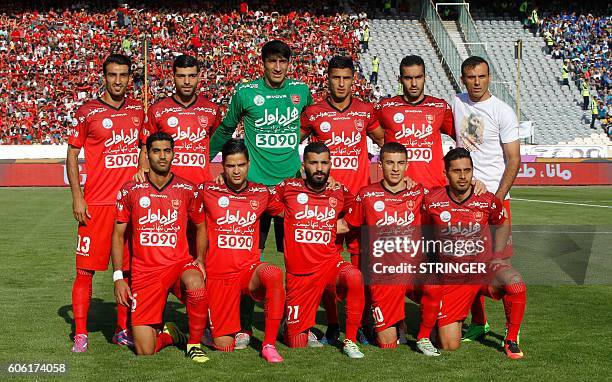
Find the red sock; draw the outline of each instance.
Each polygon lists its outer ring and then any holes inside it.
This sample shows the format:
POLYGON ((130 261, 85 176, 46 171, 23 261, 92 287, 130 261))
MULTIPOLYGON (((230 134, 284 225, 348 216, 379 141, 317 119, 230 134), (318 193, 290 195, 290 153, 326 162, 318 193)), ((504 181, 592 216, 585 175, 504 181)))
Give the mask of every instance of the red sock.
POLYGON ((302 348, 306 347, 308 340, 308 334, 307 332, 303 332, 293 337, 286 336, 286 341, 285 341, 288 347, 293 348, 302 348))
POLYGON ((423 285, 423 292, 420 303, 421 313, 421 320, 418 334, 417 335, 417 341, 423 338, 429 338, 437 320, 440 309, 440 304, 442 296, 442 287, 438 285, 423 285))
POLYGON ((474 301, 471 307, 471 312, 472 316, 471 323, 476 325, 480 325, 484 326, 487 321, 486 318, 484 302, 484 295, 479 295, 474 301))
POLYGON ((234 351, 235 343, 235 339, 230 345, 223 347, 222 347, 215 345, 214 346, 217 351, 226 352, 232 352, 234 351))
POLYGON ((362 275, 360 271, 353 266, 345 266, 340 272, 338 276, 338 284, 340 288, 345 294, 346 302, 345 306, 346 314, 346 319, 345 338, 356 343, 357 332, 361 322, 364 304, 364 291, 362 275))
POLYGON ((265 321, 265 325, 264 338, 262 346, 269 345, 275 345, 277 335, 284 312, 285 298, 285 290, 283 284, 283 279, 282 271, 278 267, 271 265, 267 265, 259 271, 259 278, 265 289, 264 313, 265 321))
POLYGON ((202 337, 208 316, 208 299, 206 289, 203 287, 196 289, 186 291, 186 310, 188 318, 189 337, 188 344, 199 344, 202 337))
POLYGON ((526 305, 526 288, 525 283, 521 282, 505 286, 506 295, 503 298, 506 317, 506 324, 508 332, 506 340, 516 341, 517 339, 524 314, 526 305))
POLYGON ((95 272, 78 268, 72 291, 72 299, 73 313, 75 324, 75 334, 88 334, 87 327, 87 319, 92 293, 92 279, 95 272))
MULTIPOLYGON (((128 322, 129 308, 120 304, 117 304, 117 312, 116 333, 123 330, 127 330, 128 326, 128 322)), ((124 271, 124 278, 128 285, 130 284, 129 276, 124 271)))
POLYGON ((324 290, 322 297, 322 304, 326 313, 327 317, 327 322, 328 326, 331 325, 338 325, 339 321, 338 316, 338 312, 336 302, 336 298, 335 294, 328 290, 324 290))
POLYGON ((379 347, 382 349, 394 349, 398 347, 397 340, 396 342, 388 343, 382 343, 378 342, 379 347))
POLYGON ((155 349, 155 353, 159 352, 162 349, 168 346, 174 345, 173 344, 173 340, 171 336, 167 333, 162 332, 157 335, 155 349))

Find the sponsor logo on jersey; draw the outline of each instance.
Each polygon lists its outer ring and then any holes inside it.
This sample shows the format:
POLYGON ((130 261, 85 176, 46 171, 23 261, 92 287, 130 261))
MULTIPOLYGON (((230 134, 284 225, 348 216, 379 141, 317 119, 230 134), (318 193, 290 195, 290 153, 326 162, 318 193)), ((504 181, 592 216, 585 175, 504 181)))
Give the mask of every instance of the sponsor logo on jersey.
POLYGON ((174 116, 172 116, 168 118, 167 122, 168 126, 172 127, 176 127, 178 124, 178 118, 174 116))
POLYGON ((399 112, 395 114, 394 113, 393 119, 395 123, 399 123, 398 124, 403 122, 405 118, 403 114, 404 113, 399 112))
POLYGON ((340 135, 336 135, 336 132, 332 133, 332 137, 324 142, 328 146, 343 145, 347 147, 352 147, 356 145, 361 142, 362 138, 361 134, 354 131, 353 130, 350 136, 345 135, 343 130, 340 135))
POLYGON ((111 119, 107 118, 104 118, 102 122, 102 126, 106 129, 111 129, 113 126, 113 121, 111 119))
POLYGON ((313 219, 321 223, 326 222, 335 218, 336 216, 336 211, 332 208, 326 207, 322 210, 320 210, 319 206, 315 206, 311 209, 307 204, 303 211, 297 212, 295 215, 295 220, 313 219))
POLYGON ((324 133, 326 133, 330 131, 331 130, 331 126, 330 122, 325 121, 320 124, 320 130, 324 133))
POLYGON ((216 223, 219 225, 230 224, 236 224, 241 227, 245 227, 249 226, 253 224, 257 221, 257 216, 255 213, 248 211, 244 217, 239 210, 234 214, 231 213, 229 209, 227 209, 225 215, 217 219, 216 223))
POLYGON ((299 193, 296 198, 297 202, 301 204, 306 204, 308 201, 308 195, 305 193, 299 193))
POLYGON ((154 212, 151 211, 151 209, 147 209, 147 215, 140 218, 138 222, 142 225, 152 223, 157 223, 161 225, 169 225, 175 223, 178 219, 178 212, 175 210, 168 209, 163 214, 159 208, 154 212))
POLYGON ((293 104, 298 105, 300 102, 300 95, 291 95, 291 100, 293 104))
POLYGON ((150 198, 146 196, 144 196, 139 199, 139 205, 143 208, 147 208, 150 206, 151 202, 150 198))
POLYGON ((138 129, 130 129, 127 135, 124 130, 121 130, 118 135, 115 131, 112 131, 112 136, 104 142, 106 148, 120 143, 123 143, 129 145, 136 142, 138 138, 138 129))
POLYGON ((451 219, 451 213, 448 211, 444 211, 440 214, 440 218, 442 222, 449 222, 451 219))
POLYGON ((376 212, 382 212, 385 208, 385 204, 384 202, 379 200, 374 203, 373 207, 376 212))
POLYGON ((229 198, 225 196, 223 196, 218 199, 218 203, 219 207, 224 208, 228 207, 229 205, 229 198))
POLYGON ((460 222, 458 222, 457 225, 453 225, 450 223, 448 223, 447 227, 441 230, 441 235, 460 235, 463 237, 469 236, 477 234, 481 232, 481 226, 479 223, 475 223, 469 222, 466 227, 460 222))
POLYGON ((185 131, 179 126, 174 135, 173 133, 173 138, 175 141, 182 140, 186 140, 193 143, 199 142, 206 138, 207 133, 206 129, 202 128, 198 128, 198 129, 192 132, 190 125, 185 131))
POLYGON ((408 226, 414 222, 414 213, 406 211, 400 214, 396 211, 393 212, 393 214, 389 214, 386 210, 384 216, 376 222, 376 226, 408 226))
POLYGON ((277 124, 284 127, 289 125, 293 122, 299 119, 300 114, 297 108, 293 107, 286 107, 286 114, 280 114, 278 108, 276 108, 273 114, 269 113, 268 109, 264 109, 264 116, 261 118, 255 121, 255 126, 258 127, 265 126, 269 126, 277 124))
POLYGON ((265 99, 264 97, 260 95, 256 95, 253 100, 253 101, 257 106, 261 106, 265 103, 265 99))
MULTIPOLYGON (((486 202, 471 201, 467 206, 468 207, 473 207, 477 208, 484 209, 488 208, 489 204, 486 202)), ((495 208, 495 205, 493 205, 492 208, 495 208)))

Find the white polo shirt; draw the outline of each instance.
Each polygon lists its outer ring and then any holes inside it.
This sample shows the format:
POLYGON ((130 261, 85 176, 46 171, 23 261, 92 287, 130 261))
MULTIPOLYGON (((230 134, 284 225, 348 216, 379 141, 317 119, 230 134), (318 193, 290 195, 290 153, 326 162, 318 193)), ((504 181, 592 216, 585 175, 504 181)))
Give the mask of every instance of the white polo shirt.
POLYGON ((489 192, 496 193, 505 168, 506 160, 503 151, 502 144, 517 141, 519 137, 519 124, 513 109, 503 101, 493 95, 487 100, 475 103, 470 100, 467 93, 456 94, 451 101, 458 147, 463 147, 469 150, 474 164, 474 177, 485 184, 489 192))

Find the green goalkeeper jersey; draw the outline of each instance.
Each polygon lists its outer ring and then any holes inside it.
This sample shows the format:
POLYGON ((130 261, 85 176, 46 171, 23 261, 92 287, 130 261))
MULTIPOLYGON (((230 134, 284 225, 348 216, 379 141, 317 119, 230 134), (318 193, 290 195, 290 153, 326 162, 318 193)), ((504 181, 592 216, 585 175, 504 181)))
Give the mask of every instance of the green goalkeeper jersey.
POLYGON ((243 118, 245 142, 251 162, 248 177, 250 181, 259 183, 269 186, 273 186, 290 177, 295 177, 299 170, 301 165, 298 148, 300 140, 300 115, 304 108, 314 102, 312 96, 307 85, 299 80, 285 79, 281 88, 273 88, 267 85, 263 77, 250 82, 238 84, 227 111, 226 115, 221 124, 212 137, 210 143, 211 161, 222 148, 223 144, 232 137, 237 125, 243 118))

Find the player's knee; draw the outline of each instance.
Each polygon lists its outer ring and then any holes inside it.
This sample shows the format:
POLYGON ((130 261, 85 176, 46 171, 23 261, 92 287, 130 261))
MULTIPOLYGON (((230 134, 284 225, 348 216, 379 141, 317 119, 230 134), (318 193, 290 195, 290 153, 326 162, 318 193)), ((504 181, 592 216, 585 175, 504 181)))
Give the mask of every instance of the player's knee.
POLYGON ((188 270, 181 275, 181 280, 185 287, 189 290, 198 289, 204 287, 204 279, 202 273, 198 271, 192 270, 188 270))
POLYGON ((455 351, 459 349, 461 344, 461 341, 459 340, 455 340, 447 342, 442 342, 441 346, 439 347, 443 350, 450 351, 455 351))
POLYGON ((363 280, 361 272, 357 268, 353 267, 345 267, 341 272, 341 278, 344 282, 345 286, 349 289, 354 288, 361 288, 363 285, 363 280))
POLYGON ((235 343, 234 337, 230 336, 220 336, 222 337, 217 337, 213 339, 215 349, 218 351, 225 352, 230 352, 234 351, 235 343))
POLYGON ((260 271, 260 279, 263 284, 267 287, 272 287, 282 285, 283 274, 280 268, 276 266, 272 265, 265 265, 260 271))
POLYGON ((526 285, 523 281, 519 275, 519 278, 511 280, 512 281, 517 281, 515 282, 511 282, 505 285, 504 286, 504 290, 507 295, 513 295, 517 294, 526 293, 526 285))
POLYGON ((142 344, 137 341, 135 343, 135 351, 136 355, 143 356, 147 356, 154 355, 155 353, 155 347, 153 346, 142 344))

